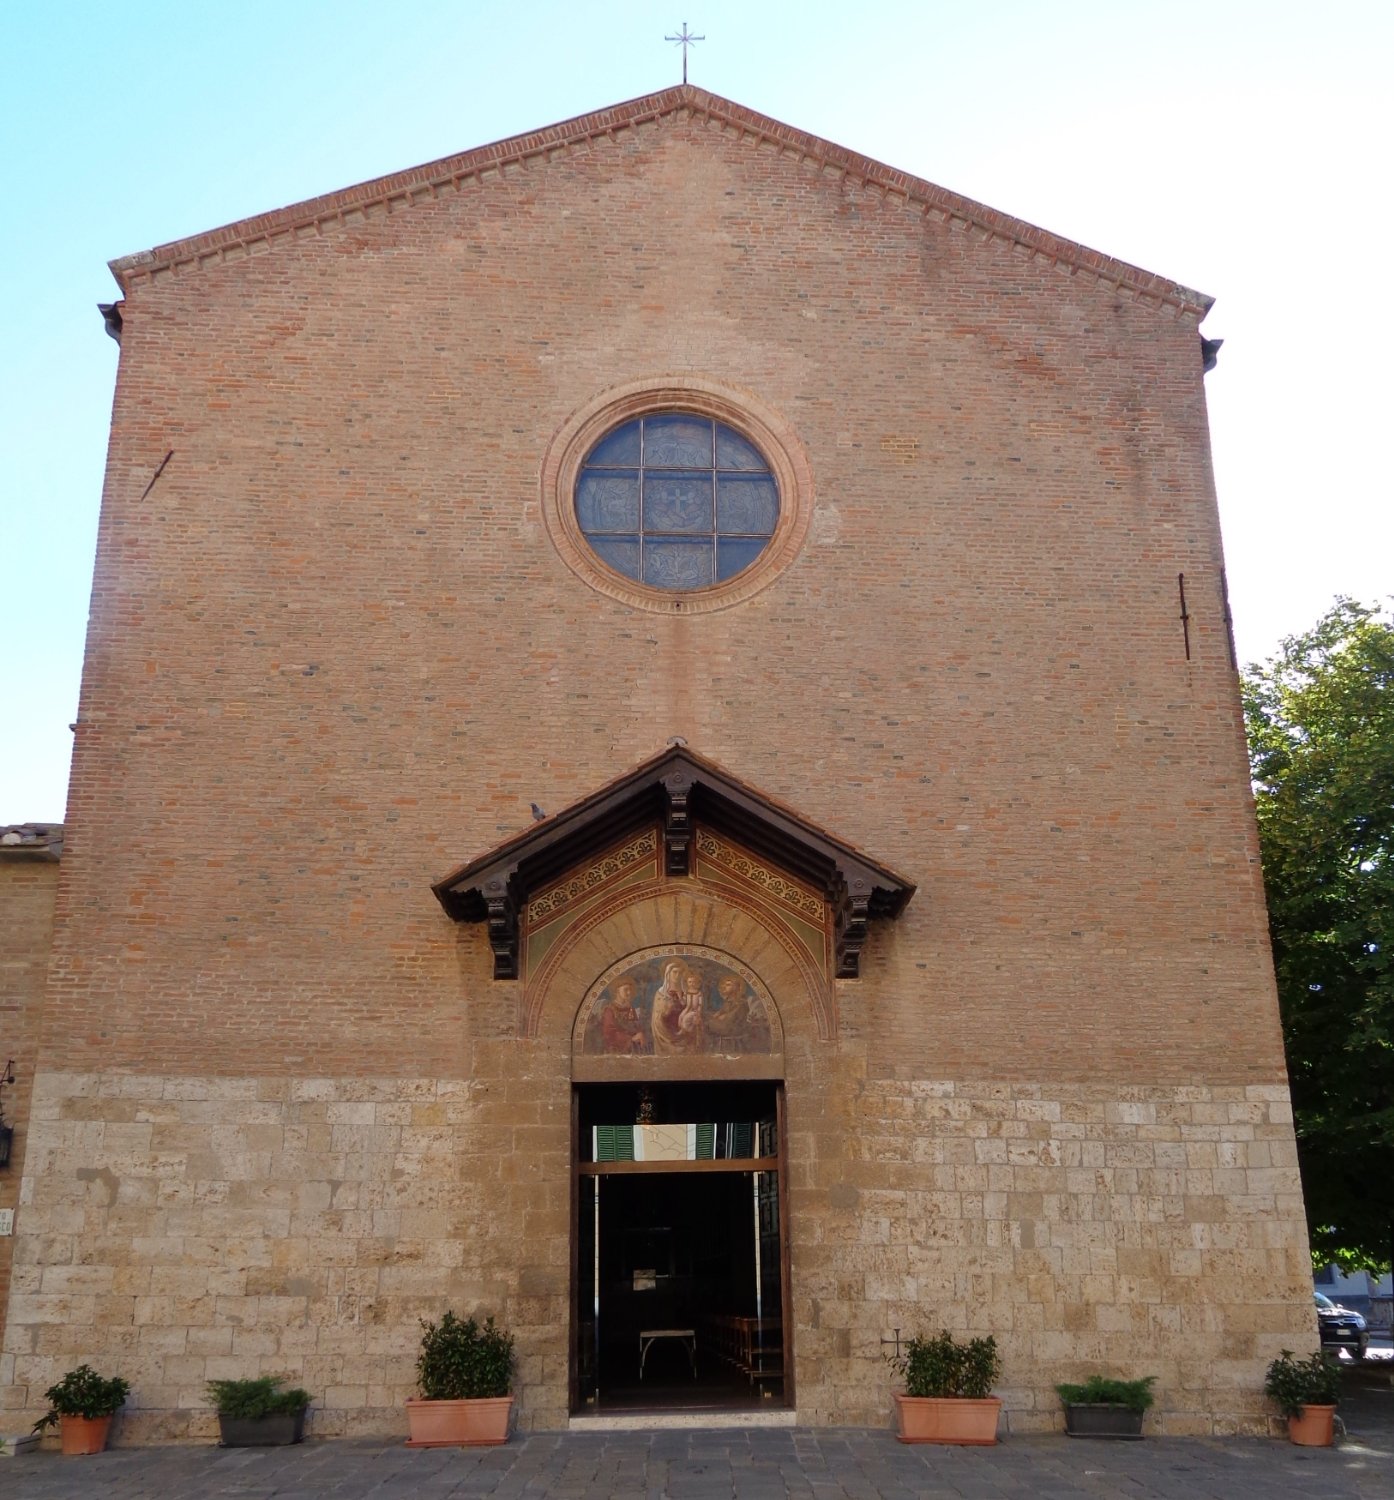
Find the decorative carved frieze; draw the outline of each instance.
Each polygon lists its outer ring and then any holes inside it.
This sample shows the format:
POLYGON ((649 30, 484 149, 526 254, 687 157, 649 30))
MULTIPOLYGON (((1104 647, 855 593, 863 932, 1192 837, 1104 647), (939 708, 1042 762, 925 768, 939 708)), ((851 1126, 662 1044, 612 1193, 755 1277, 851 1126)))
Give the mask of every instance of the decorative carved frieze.
POLYGON ((530 925, 547 919, 593 891, 615 875, 657 852, 657 831, 649 830, 623 846, 614 850, 574 876, 549 889, 528 904, 527 915, 530 925))
POLYGON ((698 853, 747 880, 781 902, 790 906, 814 922, 822 922, 824 915, 824 902, 804 887, 767 865, 757 861, 736 846, 729 844, 702 828, 698 828, 695 836, 698 853))

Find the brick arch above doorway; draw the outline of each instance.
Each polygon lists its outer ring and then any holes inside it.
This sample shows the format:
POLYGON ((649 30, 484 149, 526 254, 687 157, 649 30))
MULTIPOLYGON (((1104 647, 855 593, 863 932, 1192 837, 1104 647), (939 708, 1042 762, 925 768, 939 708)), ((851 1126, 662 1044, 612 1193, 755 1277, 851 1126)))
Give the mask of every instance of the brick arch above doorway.
POLYGON ((642 851, 648 841, 642 838, 570 874, 560 886, 573 900, 558 911, 547 893, 524 912, 523 991, 519 1034, 562 1040, 599 976, 618 974, 625 956, 703 950, 744 967, 780 1010, 793 1007, 795 1029, 825 1042, 836 1035, 835 993, 831 978, 832 922, 828 905, 809 889, 762 866, 743 851, 699 829, 694 874, 680 881, 664 878, 651 863, 626 878, 630 854, 642 851))
POLYGON ((772 999, 777 1025, 772 1041, 777 1047, 786 1033, 826 1042, 837 1034, 834 989, 797 935, 761 902, 697 882, 677 891, 666 881, 623 893, 580 919, 524 988, 520 1033, 563 1045, 569 1044, 581 1008, 604 977, 624 970, 624 961, 671 950, 675 958, 687 951, 725 957, 751 974, 758 993, 772 999))

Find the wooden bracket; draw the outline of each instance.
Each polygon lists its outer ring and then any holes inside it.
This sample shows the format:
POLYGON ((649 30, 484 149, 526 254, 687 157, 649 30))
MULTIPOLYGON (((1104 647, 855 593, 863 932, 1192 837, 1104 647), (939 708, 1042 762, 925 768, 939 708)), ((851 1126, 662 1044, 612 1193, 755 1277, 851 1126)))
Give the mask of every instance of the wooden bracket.
POLYGON ((668 876, 687 876, 690 872, 692 828, 689 803, 694 780, 689 774, 679 772, 661 778, 666 800, 664 829, 665 869, 668 876))
POLYGON ((866 941, 870 911, 871 892, 864 879, 856 876, 849 885, 844 884, 840 896, 834 903, 835 918, 834 941, 834 973, 837 978, 859 978, 860 953, 866 941))
POLYGON ((494 956, 494 979, 513 979, 519 976, 519 936, 518 905, 512 893, 512 879, 497 878, 488 882, 483 891, 484 900, 487 910, 487 926, 489 942, 494 956))

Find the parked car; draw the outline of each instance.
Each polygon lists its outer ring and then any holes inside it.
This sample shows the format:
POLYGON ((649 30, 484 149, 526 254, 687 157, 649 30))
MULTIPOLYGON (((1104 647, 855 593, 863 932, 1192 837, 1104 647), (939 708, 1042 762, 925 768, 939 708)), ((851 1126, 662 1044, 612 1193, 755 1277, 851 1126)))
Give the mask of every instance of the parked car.
POLYGON ((1365 1357, 1369 1341, 1366 1319, 1360 1314, 1337 1304, 1320 1292, 1315 1292, 1314 1297, 1319 1326, 1320 1342, 1323 1349, 1347 1349, 1357 1361, 1365 1357))

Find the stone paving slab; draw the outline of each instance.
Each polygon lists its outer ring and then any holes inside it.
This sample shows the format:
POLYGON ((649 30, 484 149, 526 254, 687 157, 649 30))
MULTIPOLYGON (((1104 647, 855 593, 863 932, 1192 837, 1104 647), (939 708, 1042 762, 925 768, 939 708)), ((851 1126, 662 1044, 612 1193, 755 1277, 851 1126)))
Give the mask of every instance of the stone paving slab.
POLYGON ((105 1500, 466 1500, 486 1496, 583 1500, 959 1500, 1387 1500, 1394 1494, 1394 1435, 1377 1422, 1364 1437, 1357 1430, 1334 1450, 1303 1450, 1279 1440, 1149 1438, 1139 1443, 1082 1442, 1059 1436, 1015 1437, 985 1450, 900 1445, 888 1431, 859 1429, 788 1429, 681 1433, 533 1434, 516 1438, 503 1448, 414 1450, 379 1440, 325 1440, 290 1448, 225 1450, 213 1446, 118 1449, 86 1459, 46 1452, 0 1461, 0 1495, 6 1500, 59 1500, 96 1495, 105 1500))

